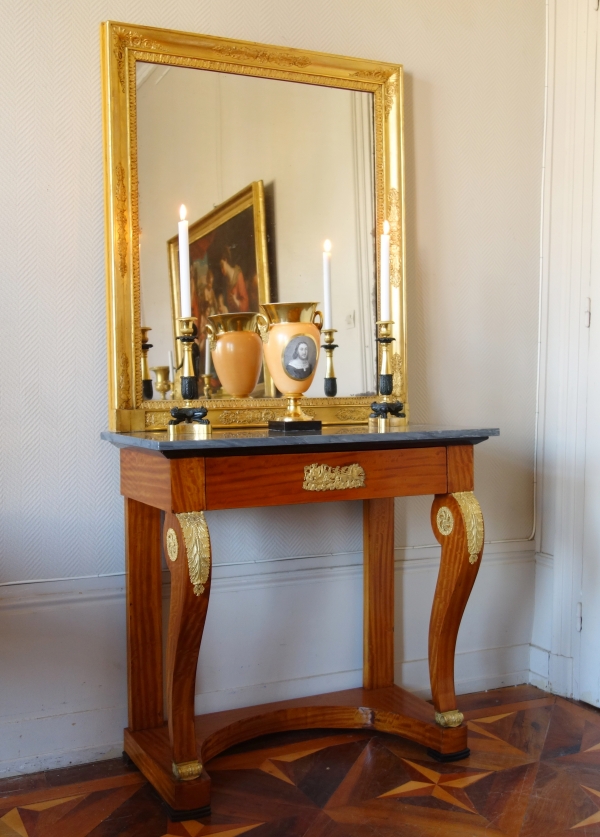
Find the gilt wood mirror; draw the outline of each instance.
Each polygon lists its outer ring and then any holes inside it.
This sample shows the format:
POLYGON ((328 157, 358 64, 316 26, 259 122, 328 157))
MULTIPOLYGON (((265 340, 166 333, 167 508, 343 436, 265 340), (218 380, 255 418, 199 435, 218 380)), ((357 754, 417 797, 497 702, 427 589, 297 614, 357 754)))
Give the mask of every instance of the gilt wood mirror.
MULTIPOLYGON (((376 388, 379 251, 384 219, 390 223, 390 276, 392 296, 394 396, 406 403, 406 360, 402 68, 391 64, 106 21, 101 28, 104 125, 110 429, 120 431, 161 430, 168 424, 170 408, 183 401, 144 398, 142 367, 142 326, 152 328, 147 368, 181 362, 174 326, 178 312, 177 224, 180 204, 186 204, 190 226, 190 283, 199 300, 198 356, 201 367, 206 349, 202 315, 230 310, 233 303, 254 311, 261 302, 322 301, 321 254, 325 238, 332 241, 332 279, 338 397, 326 398, 323 393, 324 354, 302 407, 325 424, 353 424, 366 421, 376 388), (227 280, 236 270, 243 296, 229 303, 227 280)), ((250 398, 231 398, 213 377, 209 397, 197 401, 207 407, 213 427, 262 426, 286 410, 266 374, 250 398)))

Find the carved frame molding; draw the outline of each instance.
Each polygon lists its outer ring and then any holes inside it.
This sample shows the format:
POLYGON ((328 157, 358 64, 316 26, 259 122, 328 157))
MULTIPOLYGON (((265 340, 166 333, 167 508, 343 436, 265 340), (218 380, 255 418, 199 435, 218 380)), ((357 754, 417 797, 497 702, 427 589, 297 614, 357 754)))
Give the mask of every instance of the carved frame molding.
MULTIPOLYGON (((143 402, 141 368, 139 231, 136 114, 136 61, 201 69, 370 92, 374 97, 375 195, 377 244, 377 274, 380 266, 379 238, 385 218, 391 223, 390 272, 392 291, 394 397, 407 404, 406 381, 406 277, 403 120, 403 70, 401 66, 342 56, 108 21, 101 24, 105 186, 106 254, 108 333, 109 428, 115 431, 154 430, 163 429, 164 402, 143 402)), ((265 426, 272 412, 283 409, 280 399, 242 399, 218 401, 199 399, 197 404, 206 406, 213 427, 265 426)), ((369 398, 305 398, 302 406, 325 424, 352 424, 367 422, 369 398)))

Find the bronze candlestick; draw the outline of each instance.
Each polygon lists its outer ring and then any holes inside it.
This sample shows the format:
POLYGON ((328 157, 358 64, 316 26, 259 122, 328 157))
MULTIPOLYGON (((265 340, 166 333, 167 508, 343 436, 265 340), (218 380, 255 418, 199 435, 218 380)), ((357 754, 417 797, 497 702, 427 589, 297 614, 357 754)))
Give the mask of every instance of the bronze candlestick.
POLYGON ((141 372, 143 391, 143 396, 144 400, 153 400, 153 384, 148 366, 148 350, 153 347, 148 341, 148 332, 153 329, 149 327, 141 327, 141 348, 142 352, 141 361, 141 372))
POLYGON ((191 407, 190 402, 198 398, 198 383, 194 369, 192 347, 195 340, 194 335, 194 327, 197 321, 196 317, 178 317, 180 335, 177 339, 181 341, 183 353, 183 362, 181 376, 181 393, 186 407, 191 407))
POLYGON ((184 401, 184 408, 171 408, 172 418, 168 426, 169 435, 170 439, 184 438, 193 439, 205 439, 211 435, 211 428, 209 420, 205 418, 208 411, 203 407, 193 407, 191 402, 198 398, 198 382, 195 374, 192 349, 194 341, 194 327, 197 320, 193 317, 182 317, 178 319, 180 336, 176 338, 182 342, 183 360, 180 380, 181 394, 184 401))
POLYGON ((376 341, 382 346, 381 357, 381 363, 378 386, 381 401, 376 401, 371 404, 372 412, 369 417, 369 429, 381 432, 390 432, 390 415, 399 418, 404 417, 403 404, 399 401, 392 401, 393 385, 393 377, 391 361, 391 343, 396 339, 391 336, 391 328, 394 321, 376 321, 379 328, 379 336, 376 341))
POLYGON ((326 372, 324 382, 324 392, 326 397, 335 397, 337 394, 337 379, 335 375, 333 356, 333 352, 338 346, 333 342, 336 329, 322 329, 321 333, 324 337, 324 344, 323 348, 326 354, 326 372))

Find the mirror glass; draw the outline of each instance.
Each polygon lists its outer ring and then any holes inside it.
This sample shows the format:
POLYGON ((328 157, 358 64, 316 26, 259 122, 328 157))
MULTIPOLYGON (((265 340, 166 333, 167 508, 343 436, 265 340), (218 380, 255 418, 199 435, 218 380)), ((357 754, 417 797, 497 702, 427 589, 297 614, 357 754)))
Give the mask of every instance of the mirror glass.
MULTIPOLYGON (((172 287, 177 288, 175 304, 179 306, 178 276, 173 284, 172 270, 179 271, 175 253, 180 205, 185 204, 190 228, 190 269, 194 314, 199 316, 199 352, 204 355, 203 316, 237 310, 255 310, 256 300, 268 293, 272 302, 316 301, 323 310, 323 246, 326 239, 331 240, 332 312, 337 348, 334 357, 339 396, 374 393, 376 380, 374 210, 373 94, 315 85, 137 62, 137 127, 140 247, 141 325, 150 327, 148 362, 150 367, 169 365, 169 352, 175 352, 172 287), (234 209, 219 216, 219 207, 244 190, 256 198, 258 188, 264 196, 264 215, 257 219, 256 209, 234 209), (255 255, 262 239, 266 249, 264 263, 255 255)), ((307 397, 322 397, 326 355, 322 351, 317 371, 307 397)), ((252 395, 266 394, 264 380, 252 395)), ((218 397, 228 397, 222 390, 214 393, 218 397)))

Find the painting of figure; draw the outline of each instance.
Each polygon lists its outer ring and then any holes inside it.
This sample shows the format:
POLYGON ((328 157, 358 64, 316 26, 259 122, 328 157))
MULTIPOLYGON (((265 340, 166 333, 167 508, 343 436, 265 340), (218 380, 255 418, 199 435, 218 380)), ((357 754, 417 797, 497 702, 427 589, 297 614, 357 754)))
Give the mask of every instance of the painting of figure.
MULTIPOLYGON (((257 181, 215 208, 205 216, 189 225, 189 253, 192 314, 197 320, 197 347, 194 351, 194 360, 198 377, 204 372, 207 348, 206 325, 210 315, 250 311, 259 313, 261 303, 270 301, 264 206, 263 181, 257 181)), ((178 240, 176 235, 168 242, 171 279, 173 322, 175 337, 180 309, 179 263, 178 240)), ((211 369, 211 389, 216 392, 221 385, 211 369)), ((181 362, 179 341, 176 341, 178 356, 181 362)))

